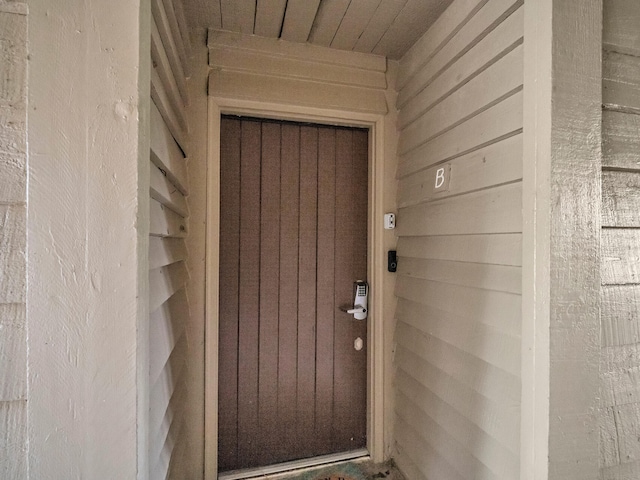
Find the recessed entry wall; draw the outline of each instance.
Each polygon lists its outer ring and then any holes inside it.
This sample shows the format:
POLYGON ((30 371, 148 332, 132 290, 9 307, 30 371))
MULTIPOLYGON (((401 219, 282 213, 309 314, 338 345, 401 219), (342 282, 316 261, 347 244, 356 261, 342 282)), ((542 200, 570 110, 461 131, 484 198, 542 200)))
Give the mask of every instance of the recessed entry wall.
MULTIPOLYGON (((383 230, 382 210, 395 208, 395 183, 391 171, 395 170, 395 149, 396 141, 395 118, 393 86, 397 65, 380 56, 335 50, 316 46, 267 39, 210 29, 208 38, 210 75, 208 85, 210 125, 209 164, 216 167, 220 114, 234 114, 344 126, 369 128, 370 138, 368 146, 371 160, 369 179, 369 282, 372 286, 370 334, 369 348, 379 353, 368 355, 369 381, 367 439, 371 455, 380 461, 388 456, 388 442, 392 440, 382 412, 388 405, 387 399, 391 388, 382 370, 390 371, 391 361, 388 330, 392 323, 393 275, 386 273, 386 249, 394 249, 395 239, 393 232, 383 230)), ((217 351, 217 337, 208 336, 207 386, 206 473, 213 478, 217 473, 217 414, 215 407, 217 393, 210 383, 215 380, 217 364, 213 358, 217 351)), ((217 316, 211 313, 217 304, 217 288, 211 280, 208 295, 208 333, 217 329, 217 316)), ((218 210, 215 169, 209 176, 210 193, 209 208, 218 210)), ((218 230, 209 228, 216 222, 210 221, 208 226, 209 252, 215 252, 215 240, 218 230)), ((216 260, 208 258, 209 279, 218 278, 216 260)))
POLYGON ((456 0, 400 61, 398 81, 399 137, 397 249, 399 255, 396 294, 398 298, 395 360, 397 371, 395 382, 395 459, 402 470, 412 479, 514 479, 520 476, 521 304, 523 65, 523 1, 508 0, 456 0), (444 172, 449 172, 448 185, 437 188, 444 172))

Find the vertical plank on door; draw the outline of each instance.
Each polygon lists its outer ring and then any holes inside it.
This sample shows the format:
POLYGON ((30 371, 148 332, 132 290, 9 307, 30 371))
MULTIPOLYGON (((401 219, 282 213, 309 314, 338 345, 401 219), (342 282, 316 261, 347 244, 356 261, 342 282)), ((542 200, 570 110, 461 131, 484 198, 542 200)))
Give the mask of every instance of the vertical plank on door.
MULTIPOLYGON (((352 184, 354 188, 353 200, 354 204, 353 232, 354 236, 353 248, 354 256, 353 271, 357 278, 363 280, 367 279, 367 242, 362 240, 367 238, 368 222, 368 132, 364 130, 353 130, 353 144, 352 148, 353 170, 352 184)), ((360 337, 364 342, 365 347, 359 351, 355 351, 352 344, 350 352, 354 357, 353 365, 356 367, 355 378, 366 380, 367 362, 367 321, 352 321, 352 339, 360 337)), ((353 381, 351 412, 366 412, 366 404, 367 390, 365 381, 353 381)), ((355 444, 353 448, 365 447, 366 441, 366 415, 351 415, 355 425, 353 431, 355 444)))
POLYGON ((221 292, 219 304, 220 317, 219 336, 219 404, 226 406, 219 412, 218 445, 218 461, 221 472, 235 467, 237 460, 238 435, 237 428, 237 366, 239 271, 240 163, 240 120, 223 119, 221 123, 221 155, 225 160, 222 165, 220 176, 221 193, 220 191, 221 223, 224 227, 224 234, 220 238, 220 288, 221 292))
POLYGON ((221 127, 221 190, 220 401, 220 471, 249 468, 360 448, 366 445, 366 348, 355 352, 353 341, 358 336, 366 340, 366 324, 338 310, 339 305, 353 303, 353 280, 366 278, 367 190, 368 135, 366 131, 224 117, 221 127))
MULTIPOLYGON (((353 281, 366 279, 366 260, 368 172, 367 168, 368 154, 368 139, 367 132, 363 130, 346 130, 338 129, 336 135, 336 244, 335 259, 335 277, 336 305, 353 304, 353 281)), ((354 413, 366 411, 366 347, 359 351, 354 350, 354 340, 359 337, 366 342, 366 321, 356 321, 352 316, 338 312, 335 325, 334 378, 334 449, 351 450, 364 447, 366 443, 366 417, 354 413)))
POLYGON ((309 434, 314 428, 315 369, 316 301, 316 281, 317 215, 318 127, 304 126, 300 130, 300 186, 299 253, 298 322, 298 392, 297 396, 298 408, 298 443, 301 447, 300 452, 301 457, 313 455, 312 442, 309 441, 309 434))
POLYGON ((260 464, 265 465, 272 461, 272 453, 281 440, 271 433, 277 431, 277 419, 274 414, 277 410, 278 388, 278 350, 279 282, 274 280, 279 278, 280 266, 280 157, 281 125, 276 123, 262 123, 262 132, 261 205, 260 252, 260 339, 259 366, 259 391, 258 400, 259 404, 260 452, 260 464))
POLYGON ((279 317, 278 401, 279 449, 277 457, 285 458, 288 452, 295 452, 297 440, 296 420, 297 392, 297 353, 298 267, 299 205, 300 138, 300 126, 285 124, 282 126, 281 191, 280 278, 279 317))
MULTIPOLYGON (((353 134, 351 130, 340 129, 336 130, 336 227, 335 236, 336 240, 335 257, 335 306, 353 305, 353 269, 353 236, 349 227, 353 223, 354 207, 351 199, 352 185, 351 177, 353 173, 351 156, 352 152, 353 134)), ((351 323, 355 321, 351 315, 337 311, 335 325, 334 350, 334 433, 333 437, 334 449, 350 450, 351 425, 353 421, 350 407, 353 386, 351 382, 353 373, 349 359, 353 348, 352 329, 351 323)))
POLYGON ((317 259, 318 263, 317 278, 318 285, 317 294, 318 300, 317 305, 316 388, 316 416, 315 435, 319 454, 332 452, 332 437, 334 362, 333 356, 334 344, 334 322, 336 314, 334 279, 335 217, 335 168, 336 130, 332 128, 319 128, 318 185, 318 236, 317 259))
POLYGON ((240 277, 238 347, 238 429, 240 441, 238 445, 239 463, 241 467, 252 465, 255 461, 259 451, 256 439, 258 435, 258 358, 260 263, 260 153, 261 123, 254 121, 241 121, 241 168, 240 227, 240 277))

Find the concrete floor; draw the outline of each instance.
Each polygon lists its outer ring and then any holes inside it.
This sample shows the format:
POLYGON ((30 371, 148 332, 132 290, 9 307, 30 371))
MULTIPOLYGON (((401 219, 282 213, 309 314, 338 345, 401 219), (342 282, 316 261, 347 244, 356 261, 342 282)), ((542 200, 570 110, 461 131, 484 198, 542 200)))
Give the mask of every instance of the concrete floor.
POLYGON ((391 460, 385 463, 375 464, 369 460, 354 460, 356 461, 342 462, 331 465, 324 465, 305 469, 293 472, 284 473, 267 477, 261 477, 261 480, 323 480, 329 478, 332 480, 337 480, 342 477, 338 474, 332 475, 333 471, 338 472, 344 471, 356 473, 352 477, 348 476, 345 478, 352 478, 356 480, 406 480, 391 460))
POLYGON ((381 464, 375 464, 370 461, 363 462, 360 466, 366 476, 367 480, 381 479, 388 480, 405 480, 405 478, 397 468, 392 460, 381 464))

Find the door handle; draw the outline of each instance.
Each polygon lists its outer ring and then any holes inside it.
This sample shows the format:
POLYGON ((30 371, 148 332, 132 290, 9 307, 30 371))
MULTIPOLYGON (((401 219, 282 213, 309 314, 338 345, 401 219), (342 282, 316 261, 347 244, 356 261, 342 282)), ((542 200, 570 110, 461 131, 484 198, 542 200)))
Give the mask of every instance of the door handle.
POLYGON ((365 320, 367 317, 368 286, 366 282, 359 279, 358 281, 354 282, 355 296, 353 306, 340 306, 340 310, 346 313, 354 315, 354 319, 359 320, 365 320))
POLYGON ((343 310, 347 313, 350 314, 364 314, 366 313, 366 309, 358 305, 355 306, 355 308, 343 310))

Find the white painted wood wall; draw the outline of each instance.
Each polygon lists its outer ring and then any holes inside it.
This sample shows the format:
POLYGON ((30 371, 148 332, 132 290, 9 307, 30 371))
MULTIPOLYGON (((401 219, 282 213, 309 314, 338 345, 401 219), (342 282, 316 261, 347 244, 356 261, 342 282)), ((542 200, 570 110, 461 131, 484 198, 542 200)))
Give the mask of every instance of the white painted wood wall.
POLYGON ((152 0, 151 45, 152 70, 151 75, 151 100, 150 123, 151 127, 150 174, 149 303, 149 479, 187 478, 189 452, 191 444, 191 430, 187 412, 190 399, 189 352, 193 339, 189 338, 190 310, 187 289, 189 275, 186 264, 189 208, 187 202, 188 186, 187 158, 190 146, 189 126, 186 115, 188 100, 186 80, 189 70, 189 36, 181 21, 180 4, 171 0, 152 0))
POLYGON ((603 55, 603 102, 602 235, 601 301, 602 351, 600 368, 602 397, 601 401, 602 415, 600 419, 600 478, 604 480, 640 478, 640 378, 638 374, 640 361, 640 313, 638 307, 640 300, 640 146, 640 4, 635 0, 609 0, 604 2, 603 55))
POLYGON ((27 5, 21 2, 11 3, 0 2, 0 55, 2 59, 0 67, 0 296, 0 478, 13 479, 27 478, 27 339, 26 316, 26 119, 27 111, 26 87, 27 59, 27 5))
POLYGON ((398 255, 396 352, 395 460, 410 479, 519 479, 520 408, 522 212, 523 2, 519 0, 456 0, 400 61, 398 84, 399 133, 398 198, 398 255), (450 191, 434 194, 431 187, 437 167, 451 165, 450 191))

